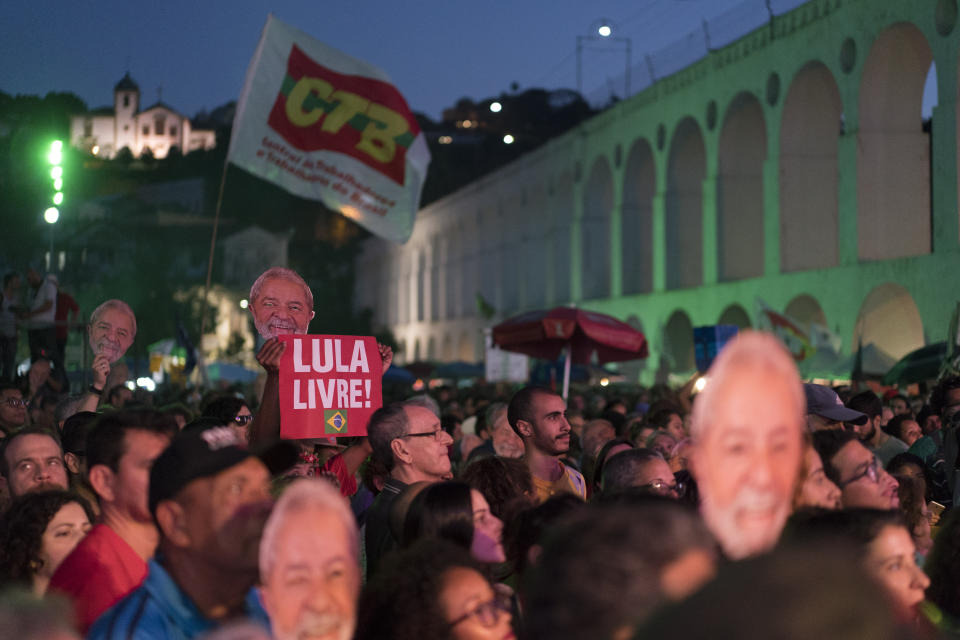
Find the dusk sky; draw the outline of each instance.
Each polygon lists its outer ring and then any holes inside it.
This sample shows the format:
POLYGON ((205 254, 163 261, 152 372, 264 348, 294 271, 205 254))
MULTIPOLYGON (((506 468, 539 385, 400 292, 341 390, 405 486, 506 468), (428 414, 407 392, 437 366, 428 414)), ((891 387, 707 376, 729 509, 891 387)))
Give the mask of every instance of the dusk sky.
MULTIPOLYGON (((363 0, 344 2, 279 0, 185 1, 96 0, 90 3, 61 0, 6 1, 0 26, 0 91, 42 95, 50 91, 73 91, 94 108, 112 103, 112 88, 128 69, 141 88, 143 106, 155 103, 159 86, 165 103, 189 116, 237 98, 268 12, 343 52, 378 66, 388 74, 414 109, 438 120, 442 111, 464 96, 476 99, 497 96, 515 82, 521 87, 576 88, 576 36, 590 34, 604 18, 613 23, 616 35, 632 39, 635 89, 645 81, 644 53, 659 51, 693 31, 702 32, 702 19, 713 21, 714 41, 765 22, 765 0, 489 0, 469 3, 456 0, 363 0)), ((601 96, 607 87, 622 87, 625 65, 624 44, 607 42, 583 50, 583 94, 601 96)), ((803 3, 799 0, 772 0, 772 7, 779 12, 803 3)), ((689 55, 697 47, 679 47, 689 55)), ((675 47, 666 58, 677 60, 675 47)))

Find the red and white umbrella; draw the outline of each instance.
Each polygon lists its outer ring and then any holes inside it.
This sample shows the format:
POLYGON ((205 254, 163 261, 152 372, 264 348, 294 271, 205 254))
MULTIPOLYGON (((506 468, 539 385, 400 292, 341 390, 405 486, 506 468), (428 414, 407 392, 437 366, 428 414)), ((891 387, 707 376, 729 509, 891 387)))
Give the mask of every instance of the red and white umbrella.
POLYGON ((595 353, 599 363, 641 359, 648 356, 647 342, 643 333, 627 324, 608 315, 569 307, 559 307, 549 310, 530 311, 508 319, 492 328, 493 343, 502 349, 544 359, 555 360, 563 352, 567 353, 564 370, 563 398, 568 396, 570 364, 588 364, 595 353))

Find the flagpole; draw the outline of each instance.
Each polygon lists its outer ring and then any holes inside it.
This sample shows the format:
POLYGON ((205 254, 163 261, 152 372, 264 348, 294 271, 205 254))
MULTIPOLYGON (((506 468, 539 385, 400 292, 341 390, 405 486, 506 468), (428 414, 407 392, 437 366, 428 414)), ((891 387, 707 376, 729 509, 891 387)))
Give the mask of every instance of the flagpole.
POLYGON ((208 262, 201 314, 201 322, 198 353, 198 363, 202 380, 205 386, 208 382, 207 373, 203 351, 203 338, 205 333, 208 307, 208 297, 211 284, 212 272, 219 220, 222 203, 229 160, 229 154, 226 155, 223 167, 216 204, 209 252, 208 262))

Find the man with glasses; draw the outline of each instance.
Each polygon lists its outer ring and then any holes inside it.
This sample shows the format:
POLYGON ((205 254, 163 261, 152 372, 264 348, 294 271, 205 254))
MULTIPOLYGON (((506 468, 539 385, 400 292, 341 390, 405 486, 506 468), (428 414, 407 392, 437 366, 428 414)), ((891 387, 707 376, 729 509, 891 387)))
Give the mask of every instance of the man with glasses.
POLYGON ((899 506, 898 481, 885 471, 875 454, 865 447, 854 433, 835 431, 824 431, 813 434, 814 446, 823 460, 825 474, 841 489, 841 500, 844 508, 856 508, 895 509, 899 506))
POLYGON ((623 451, 609 458, 603 468, 602 491, 606 494, 632 489, 638 489, 646 492, 676 499, 682 495, 685 486, 676 480, 667 463, 658 452, 643 448, 623 451))
POLYGON ((27 404, 23 397, 22 392, 18 387, 11 383, 0 383, 0 438, 5 437, 24 426, 27 415, 27 404))
POLYGON ((451 477, 451 464, 447 448, 454 441, 441 427, 439 417, 423 406, 394 403, 378 409, 371 418, 367 428, 369 442, 374 456, 388 471, 388 476, 380 493, 367 512, 364 536, 368 576, 372 575, 384 553, 398 545, 389 528, 390 512, 395 499, 407 485, 417 482, 435 482, 451 477))

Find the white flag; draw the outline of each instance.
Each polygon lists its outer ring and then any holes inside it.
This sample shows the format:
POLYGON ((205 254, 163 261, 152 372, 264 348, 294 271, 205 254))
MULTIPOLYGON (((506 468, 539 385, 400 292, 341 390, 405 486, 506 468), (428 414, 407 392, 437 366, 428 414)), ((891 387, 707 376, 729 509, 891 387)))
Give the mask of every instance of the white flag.
POLYGON ((320 201, 382 237, 401 243, 410 238, 430 155, 423 135, 405 100, 382 71, 327 46, 270 16, 250 65, 235 116, 228 161, 299 196, 320 201))

